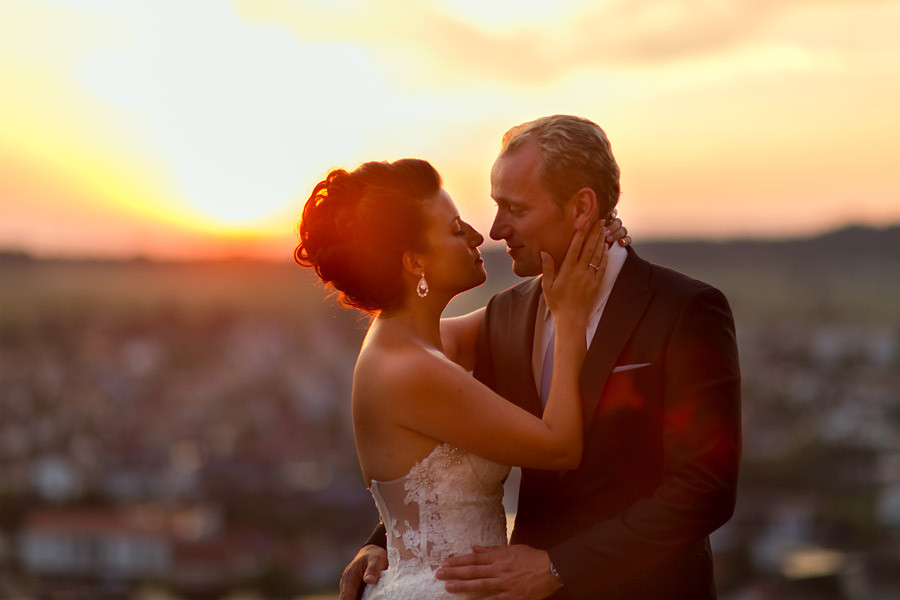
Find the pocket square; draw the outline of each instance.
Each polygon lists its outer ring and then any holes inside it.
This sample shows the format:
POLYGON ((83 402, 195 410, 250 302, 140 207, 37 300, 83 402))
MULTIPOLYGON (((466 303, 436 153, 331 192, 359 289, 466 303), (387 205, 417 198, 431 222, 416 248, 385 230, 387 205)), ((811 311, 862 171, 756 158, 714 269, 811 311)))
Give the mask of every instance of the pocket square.
POLYGON ((638 363, 634 364, 620 365, 613 368, 612 373, 616 373, 625 371, 632 370, 648 366, 652 363, 638 363))

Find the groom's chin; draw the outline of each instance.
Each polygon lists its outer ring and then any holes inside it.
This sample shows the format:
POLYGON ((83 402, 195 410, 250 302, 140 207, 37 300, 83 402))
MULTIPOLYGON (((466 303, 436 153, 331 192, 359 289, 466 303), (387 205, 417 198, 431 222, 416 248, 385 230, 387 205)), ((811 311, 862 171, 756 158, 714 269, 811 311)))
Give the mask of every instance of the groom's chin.
POLYGON ((532 277, 541 274, 542 270, 524 262, 513 260, 512 269, 515 275, 519 277, 532 277))

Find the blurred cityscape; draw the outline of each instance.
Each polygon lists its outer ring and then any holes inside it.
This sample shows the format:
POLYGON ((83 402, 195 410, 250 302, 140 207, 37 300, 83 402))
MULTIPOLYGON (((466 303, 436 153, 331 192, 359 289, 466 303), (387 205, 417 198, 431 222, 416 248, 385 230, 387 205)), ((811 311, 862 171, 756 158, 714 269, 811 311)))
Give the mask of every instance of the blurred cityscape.
MULTIPOLYGON (((350 385, 354 360, 368 320, 358 313, 340 309, 307 272, 294 265, 246 261, 179 263, 43 260, 12 252, 0 254, 0 599, 273 600, 335 596, 340 573, 378 518, 358 469, 349 414, 350 385)), ((727 294, 735 311, 743 373, 744 459, 735 518, 713 536, 719 594, 725 600, 816 599, 877 600, 900 597, 900 227, 880 230, 853 228, 806 241, 635 243, 640 255, 713 283, 727 294)), ((483 304, 491 294, 515 282, 503 251, 486 251, 490 283, 455 300, 447 312, 457 315, 483 304)))

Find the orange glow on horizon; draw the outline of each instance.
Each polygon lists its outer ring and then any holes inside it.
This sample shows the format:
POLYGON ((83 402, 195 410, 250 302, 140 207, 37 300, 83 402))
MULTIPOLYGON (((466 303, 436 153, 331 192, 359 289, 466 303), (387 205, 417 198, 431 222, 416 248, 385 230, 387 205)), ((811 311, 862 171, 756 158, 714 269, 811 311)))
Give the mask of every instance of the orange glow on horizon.
POLYGON ((23 161, 21 152, 17 157, 0 152, 0 208, 4 214, 0 230, 5 239, 0 248, 13 249, 37 249, 41 255, 72 254, 82 256, 145 256, 163 258, 216 258, 247 257, 289 259, 292 250, 289 223, 280 232, 270 227, 255 230, 218 224, 163 209, 151 199, 141 201, 135 192, 139 187, 113 178, 102 181, 81 176, 71 161, 62 170, 23 161), (122 196, 131 199, 129 203, 115 202, 122 196))

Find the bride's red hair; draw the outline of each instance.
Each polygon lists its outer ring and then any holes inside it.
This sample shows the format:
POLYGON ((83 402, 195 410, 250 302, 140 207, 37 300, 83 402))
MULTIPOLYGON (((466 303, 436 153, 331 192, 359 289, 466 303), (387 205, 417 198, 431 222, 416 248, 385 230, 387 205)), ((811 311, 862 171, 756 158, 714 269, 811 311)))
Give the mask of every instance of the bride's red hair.
POLYGON ((294 251, 295 261, 302 266, 314 268, 322 282, 338 291, 340 304, 370 312, 375 312, 397 306, 403 300, 402 256, 405 251, 422 249, 425 220, 422 201, 437 193, 443 185, 440 176, 430 163, 417 159, 402 159, 394 162, 368 162, 351 172, 340 169, 333 170, 315 186, 304 206, 298 228, 300 240, 294 251))

